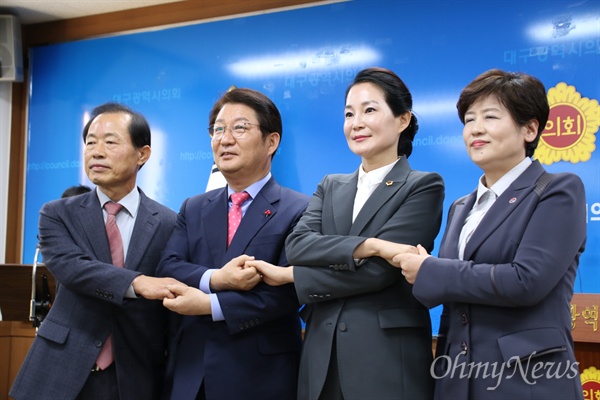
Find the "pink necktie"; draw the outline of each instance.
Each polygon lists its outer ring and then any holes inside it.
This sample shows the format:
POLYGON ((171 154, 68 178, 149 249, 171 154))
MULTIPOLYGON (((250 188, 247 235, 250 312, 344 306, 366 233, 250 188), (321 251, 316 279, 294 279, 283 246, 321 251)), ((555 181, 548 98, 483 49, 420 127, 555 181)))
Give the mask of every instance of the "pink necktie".
MULTIPOLYGON (((120 267, 124 267, 124 253, 122 239, 119 229, 116 223, 116 215, 124 207, 120 204, 112 202, 107 202, 104 206, 108 214, 106 225, 106 230, 110 248, 113 265, 120 267)), ((113 363, 114 359, 112 341, 112 335, 109 335, 96 361, 96 363, 100 369, 104 370, 113 363)))
POLYGON ((230 208, 228 216, 228 247, 231 242, 241 221, 242 215, 242 210, 241 206, 250 196, 246 191, 238 193, 234 193, 231 195, 232 205, 230 208))

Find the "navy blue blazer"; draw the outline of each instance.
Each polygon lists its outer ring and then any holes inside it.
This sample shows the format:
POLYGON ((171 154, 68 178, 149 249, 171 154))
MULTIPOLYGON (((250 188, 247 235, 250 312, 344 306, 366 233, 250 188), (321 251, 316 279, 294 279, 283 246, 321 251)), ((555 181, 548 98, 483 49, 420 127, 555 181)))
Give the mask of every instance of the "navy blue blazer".
POLYGON ((556 174, 541 196, 534 190, 536 182, 545 171, 536 160, 509 187, 496 201, 484 217, 466 246, 463 261, 458 259, 458 239, 465 220, 475 201, 476 192, 456 203, 454 214, 449 220, 439 252, 439 258, 429 257, 423 263, 414 284, 413 293, 424 304, 431 307, 444 303, 437 348, 433 371, 436 378, 435 398, 443 399, 582 399, 582 389, 573 350, 570 305, 579 257, 584 250, 586 237, 586 201, 583 183, 577 176, 568 173, 556 174))
POLYGON ((112 332, 119 391, 122 399, 157 399, 162 389, 166 362, 167 322, 170 312, 158 301, 124 298, 134 278, 141 274, 153 277, 162 250, 175 225, 177 213, 148 198, 140 189, 141 200, 126 259, 124 268, 113 267, 100 203, 95 191, 50 202, 44 205, 40 212, 39 233, 43 261, 60 285, 49 313, 40 326, 35 339, 14 383, 10 395, 16 399, 34 399, 39 400, 74 399, 85 383, 106 338, 112 332))
MULTIPOLYGON (((292 284, 274 288, 262 282, 250 291, 224 291, 216 293, 226 320, 214 322, 211 316, 184 316, 174 344, 176 351, 173 361, 173 383, 170 398, 178 400, 195 399, 201 384, 204 383, 207 399, 294 399, 296 392, 298 365, 301 346, 301 330, 298 313, 299 304, 292 284)), ((276 265, 288 266, 283 243, 299 219, 308 203, 310 197, 280 186, 272 177, 253 200, 245 214, 229 247, 227 247, 227 223, 228 203, 227 188, 218 189, 186 199, 181 208, 176 227, 163 253, 159 269, 162 276, 171 276, 193 287, 198 287, 202 275, 209 269, 219 268, 235 257, 246 254, 276 265)))

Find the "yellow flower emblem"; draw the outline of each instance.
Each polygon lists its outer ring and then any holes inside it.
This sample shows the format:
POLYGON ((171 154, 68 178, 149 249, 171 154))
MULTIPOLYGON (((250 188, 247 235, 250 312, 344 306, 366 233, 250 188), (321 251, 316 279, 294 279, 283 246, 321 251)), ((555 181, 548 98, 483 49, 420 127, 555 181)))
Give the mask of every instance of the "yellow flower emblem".
POLYGON ((575 87, 560 81, 554 88, 550 88, 547 95, 550 107, 550 115, 545 128, 541 135, 534 157, 543 164, 550 165, 559 161, 568 161, 572 163, 585 162, 591 158, 591 154, 595 149, 595 135, 600 124, 600 107, 597 100, 583 97, 577 92, 575 87))
POLYGON ((581 374, 581 379, 584 397, 585 400, 593 400, 597 399, 600 393, 600 371, 593 366, 584 370, 581 374))

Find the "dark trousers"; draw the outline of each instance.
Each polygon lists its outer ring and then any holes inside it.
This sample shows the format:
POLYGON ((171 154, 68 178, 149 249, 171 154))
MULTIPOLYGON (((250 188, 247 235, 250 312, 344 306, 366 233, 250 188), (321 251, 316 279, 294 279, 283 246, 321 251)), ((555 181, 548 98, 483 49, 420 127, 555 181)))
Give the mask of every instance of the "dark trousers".
POLYGON ((201 386, 196 397, 196 400, 207 400, 206 397, 204 381, 201 385, 201 386))
POLYGON ((118 387, 115 364, 114 363, 106 369, 101 371, 95 371, 91 372, 84 386, 75 400, 119 400, 119 396, 118 387))

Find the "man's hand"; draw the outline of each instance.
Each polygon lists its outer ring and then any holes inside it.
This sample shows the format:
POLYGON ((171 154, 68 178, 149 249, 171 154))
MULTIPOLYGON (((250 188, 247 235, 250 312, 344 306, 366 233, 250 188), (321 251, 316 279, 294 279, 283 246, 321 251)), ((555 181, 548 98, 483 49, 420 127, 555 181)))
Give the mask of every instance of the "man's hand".
POLYGON ((261 260, 250 260, 245 263, 246 268, 255 268, 262 277, 262 280, 270 286, 279 286, 285 284, 294 282, 293 270, 293 266, 285 267, 276 266, 261 260))
POLYGON ((212 315, 209 295, 196 288, 191 287, 179 282, 176 282, 167 288, 177 297, 173 298, 165 298, 163 301, 163 305, 170 310, 182 315, 212 315))
POLYGON ((180 283, 180 282, 173 278, 166 277, 162 278, 139 275, 132 282, 133 289, 137 295, 147 299, 156 300, 162 300, 165 298, 175 298, 174 294, 167 288, 170 285, 180 283))
POLYGON ((415 282, 417 275, 424 260, 430 256, 425 249, 420 245, 416 246, 420 254, 408 254, 410 253, 399 254, 393 257, 392 265, 398 268, 402 268, 402 273, 405 277, 408 282, 412 284, 415 282))
POLYGON ((210 281, 211 289, 215 291, 232 290, 241 290, 245 291, 250 290, 256 286, 261 280, 261 278, 255 267, 245 267, 245 262, 255 259, 253 257, 245 255, 241 255, 231 260, 220 269, 213 271, 210 281))

